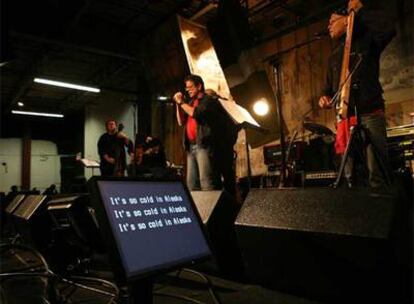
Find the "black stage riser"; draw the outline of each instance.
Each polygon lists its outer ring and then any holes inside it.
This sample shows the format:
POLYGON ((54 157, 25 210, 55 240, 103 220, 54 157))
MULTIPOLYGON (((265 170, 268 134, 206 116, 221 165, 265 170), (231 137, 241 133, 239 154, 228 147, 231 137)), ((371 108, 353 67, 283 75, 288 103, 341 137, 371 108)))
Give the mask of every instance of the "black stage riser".
POLYGON ((251 190, 236 220, 236 230, 247 274, 252 281, 270 287, 325 300, 340 301, 348 301, 357 294, 372 296, 371 292, 375 290, 379 293, 393 279, 388 276, 392 267, 392 243, 390 238, 396 201, 390 196, 369 194, 364 191, 321 188, 293 189, 279 190, 275 189, 251 190))
POLYGON ((240 277, 243 271, 242 266, 240 251, 238 247, 234 227, 234 222, 240 209, 240 205, 236 201, 234 197, 224 191, 192 191, 191 194, 206 230, 214 255, 216 261, 221 272, 230 277, 240 277))

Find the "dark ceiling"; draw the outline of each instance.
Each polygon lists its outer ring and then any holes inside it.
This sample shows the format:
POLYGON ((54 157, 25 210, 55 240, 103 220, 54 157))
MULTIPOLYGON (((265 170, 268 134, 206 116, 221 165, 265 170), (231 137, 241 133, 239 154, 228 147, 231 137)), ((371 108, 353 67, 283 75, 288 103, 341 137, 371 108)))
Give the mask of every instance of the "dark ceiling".
MULTIPOLYGON (((2 47, 1 62, 8 62, 0 67, 1 77, 1 92, 2 114, 9 114, 11 109, 17 109, 17 102, 23 102, 25 109, 64 113, 80 109, 86 104, 94 102, 99 94, 89 93, 34 83, 33 78, 40 77, 99 87, 104 95, 107 92, 116 92, 130 96, 139 95, 144 88, 146 75, 141 56, 145 50, 139 47, 139 40, 146 37, 163 22, 176 14, 192 19, 203 24, 213 21, 222 2, 203 0, 74 0, 46 0, 40 1, 2 0, 2 47)), ((235 2, 242 7, 250 27, 253 44, 257 44, 327 16, 329 10, 345 1, 301 0, 225 0, 235 2)))

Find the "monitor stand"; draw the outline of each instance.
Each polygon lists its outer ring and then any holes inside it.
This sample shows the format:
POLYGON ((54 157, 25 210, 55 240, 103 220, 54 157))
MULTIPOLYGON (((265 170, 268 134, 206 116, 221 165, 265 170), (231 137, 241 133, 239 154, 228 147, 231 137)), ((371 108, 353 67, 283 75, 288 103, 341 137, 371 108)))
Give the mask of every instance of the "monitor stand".
POLYGON ((129 297, 128 298, 128 304, 153 304, 153 281, 149 278, 145 279, 139 280, 129 283, 128 288, 129 297))

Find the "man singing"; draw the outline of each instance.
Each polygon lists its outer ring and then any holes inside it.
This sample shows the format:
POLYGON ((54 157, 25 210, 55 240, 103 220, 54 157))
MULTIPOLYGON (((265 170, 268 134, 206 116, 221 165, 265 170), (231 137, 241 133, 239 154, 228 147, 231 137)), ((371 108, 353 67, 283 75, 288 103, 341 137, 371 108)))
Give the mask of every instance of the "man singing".
POLYGON ((189 75, 184 79, 186 92, 191 100, 186 104, 184 95, 180 92, 176 93, 173 98, 176 103, 177 109, 177 118, 180 125, 185 123, 184 142, 184 147, 187 153, 187 185, 190 191, 198 189, 205 190, 211 190, 214 188, 213 181, 213 172, 211 159, 212 147, 212 137, 210 124, 211 122, 211 108, 212 98, 205 94, 204 89, 204 83, 201 77, 197 75, 189 75))
POLYGON ((237 139, 238 129, 219 102, 219 97, 214 91, 210 90, 210 95, 204 87, 204 83, 201 77, 196 75, 190 75, 184 79, 186 90, 190 99, 187 104, 182 92, 177 92, 173 98, 176 103, 177 111, 177 118, 180 125, 185 123, 184 142, 184 147, 187 153, 187 185, 190 190, 200 189, 204 190, 219 189, 223 188, 235 196, 236 192, 235 172, 233 164, 233 147, 237 139))
MULTIPOLYGON (((383 91, 379 79, 380 54, 395 35, 395 31, 390 18, 385 16, 383 12, 371 9, 359 0, 349 0, 348 5, 348 12, 355 11, 355 16, 350 65, 350 71, 360 59, 360 64, 350 80, 351 84, 348 113, 350 126, 355 123, 355 108, 359 116, 361 124, 369 135, 370 141, 366 147, 366 160, 369 173, 368 180, 370 187, 377 188, 386 185, 385 174, 381 168, 379 162, 386 164, 387 160, 386 133, 386 125, 384 111, 384 100, 382 96, 383 91), (375 158, 374 149, 378 152, 379 159, 375 158)), ((325 85, 322 96, 319 101, 319 106, 323 108, 331 108, 332 99, 339 87, 341 66, 344 49, 345 36, 348 18, 346 14, 333 13, 330 18, 328 29, 331 38, 338 40, 338 45, 333 51, 329 59, 329 66, 325 85)), ((349 130, 338 128, 337 133, 336 150, 339 155, 344 153, 349 130)), ((346 175, 349 185, 352 185, 352 161, 350 157, 346 167, 346 175)))

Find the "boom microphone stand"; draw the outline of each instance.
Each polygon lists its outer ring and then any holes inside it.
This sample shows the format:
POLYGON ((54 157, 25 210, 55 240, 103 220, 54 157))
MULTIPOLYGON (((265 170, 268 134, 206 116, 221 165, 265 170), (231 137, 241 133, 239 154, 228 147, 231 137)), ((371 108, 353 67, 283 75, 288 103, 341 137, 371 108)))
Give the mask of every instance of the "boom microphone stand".
POLYGON ((324 31, 314 34, 314 38, 299 44, 295 45, 288 49, 268 57, 263 60, 265 62, 270 62, 272 66, 273 75, 276 87, 275 94, 274 92, 276 103, 277 117, 277 121, 279 125, 280 144, 281 150, 280 180, 279 184, 279 188, 285 187, 286 181, 286 172, 287 164, 286 147, 284 129, 284 122, 282 110, 281 99, 281 82, 280 63, 279 59, 281 55, 288 53, 293 50, 309 44, 320 40, 328 34, 325 29, 324 31))
POLYGON ((279 125, 280 141, 281 154, 280 177, 279 188, 283 188, 285 186, 286 178, 286 156, 285 137, 283 127, 284 127, 284 123, 281 104, 281 84, 280 65, 279 60, 275 59, 271 61, 273 74, 276 86, 275 99, 276 100, 277 120, 279 125))

